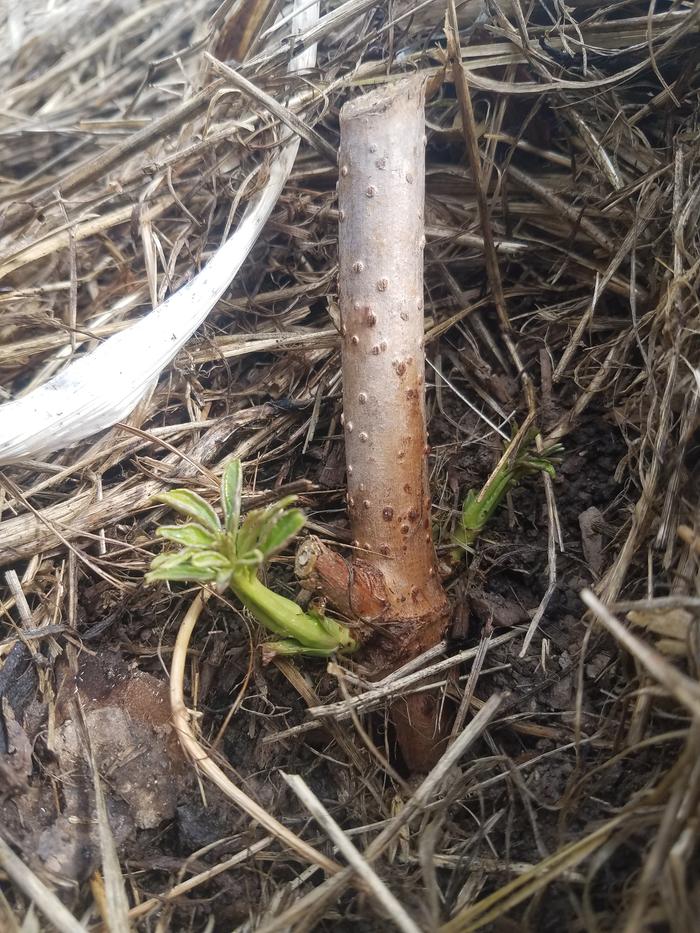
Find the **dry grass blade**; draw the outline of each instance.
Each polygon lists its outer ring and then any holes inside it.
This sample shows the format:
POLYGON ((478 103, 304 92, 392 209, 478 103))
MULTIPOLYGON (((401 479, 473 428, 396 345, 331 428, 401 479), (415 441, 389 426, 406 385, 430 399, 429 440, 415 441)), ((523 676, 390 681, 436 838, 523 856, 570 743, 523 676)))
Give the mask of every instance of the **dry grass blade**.
MULTIPOLYGON (((267 183, 248 204, 245 214, 231 238, 219 248, 202 272, 136 324, 106 341, 93 353, 75 362, 55 378, 24 397, 0 407, 0 432, 6 440, 0 453, 0 463, 44 454, 69 446, 116 423, 129 415, 163 369, 207 316, 237 273, 253 247, 286 182, 297 155, 299 140, 287 141, 270 167, 267 183)), ((310 66, 316 57, 314 48, 302 53, 290 62, 291 71, 310 66)), ((308 5, 299 11, 294 23, 303 24, 316 17, 317 6, 308 5)))
MULTIPOLYGON (((278 772, 297 772, 410 917, 431 930, 459 918, 491 926, 601 930, 693 929, 700 834, 696 821, 700 646, 698 469, 700 210, 700 5, 684 1, 563 2, 359 0, 279 5, 269 0, 25 0, 8 4, 0 22, 0 464, 0 636, 0 823, 10 848, 82 923, 109 914, 106 885, 125 883, 131 924, 175 929, 238 928, 380 923, 365 882, 349 867, 278 772), (425 180, 423 282, 410 311, 424 327, 425 380, 430 520, 417 523, 427 544, 432 537, 454 619, 440 646, 379 680, 367 654, 262 665, 255 626, 222 600, 210 600, 185 649, 175 635, 195 595, 187 589, 143 586, 157 525, 170 520, 153 496, 186 485, 212 503, 225 463, 239 457, 245 465, 244 511, 294 493, 317 539, 361 569, 367 540, 352 534, 347 489, 341 351, 354 334, 340 310, 338 234, 348 222, 336 149, 343 107, 410 76, 431 88, 416 138, 424 142, 425 180), (420 789, 406 772, 387 711, 408 696, 418 706, 436 689, 455 745, 477 721, 471 752, 420 789), (467 559, 455 567, 450 542, 469 490, 476 498, 529 428, 561 446, 550 478, 526 477, 504 496, 467 559), (61 757, 76 690, 89 725, 113 842, 103 846, 78 797, 94 799, 83 755, 77 771, 61 757), (28 430, 30 408, 85 367, 98 381, 63 412, 83 439, 65 448, 56 406, 20 456, 9 434, 28 430), (106 747, 96 726, 105 702, 129 715, 133 758, 106 747), (173 654, 181 734, 224 793, 184 756, 170 724, 167 679, 173 654), (139 389, 127 334, 143 335, 155 306, 169 338, 136 347, 148 365, 139 389), (237 274, 225 245, 249 223, 251 249, 237 274), (144 725, 129 701, 144 683, 154 724, 144 725), (493 694, 505 695, 497 720, 471 719, 493 694), (140 762, 156 759, 173 767, 154 785, 140 762), (147 827, 131 795, 159 798, 147 827), (105 431, 107 407, 121 417, 105 431)), ((0 926, 33 930, 50 922, 17 881, 0 871, 0 926)), ((265 568, 265 585, 314 611, 285 551, 265 568)), ((395 315, 394 265, 369 277, 357 314, 381 297, 395 315)), ((377 362, 398 363, 375 323, 377 362)), ((377 497, 357 489, 354 504, 371 513, 377 497)), ((396 240, 388 211, 375 236, 396 240)), ((366 413, 374 386, 353 390, 366 413)))
POLYGON ((86 933, 86 928, 77 920, 73 916, 51 890, 17 857, 4 839, 0 836, 0 866, 11 880, 41 912, 54 927, 61 933, 86 933))
POLYGON ((481 229, 484 240, 484 254, 488 278, 499 319, 500 325, 506 334, 510 332, 510 327, 492 229, 489 208, 483 183, 481 162, 476 133, 476 124, 471 97, 466 75, 462 63, 458 39, 459 31, 456 7, 454 0, 449 0, 447 16, 447 45, 452 67, 452 72, 459 101, 467 155, 476 193, 481 229))
POLYGON ((683 674, 659 653, 629 631, 600 601, 591 590, 584 590, 580 596, 598 620, 630 654, 638 660, 657 682, 663 686, 673 696, 695 717, 700 718, 700 684, 683 674))
POLYGON ((291 775, 282 773, 285 780, 336 846, 339 852, 344 856, 360 878, 366 883, 368 890, 380 907, 385 910, 393 925, 405 933, 420 933, 420 929, 380 878, 355 847, 318 799, 299 775, 291 775))
POLYGON ((493 894, 460 912, 448 922, 440 926, 440 933, 469 933, 496 921, 518 904, 531 897, 566 872, 570 871, 600 848, 620 824, 621 818, 617 817, 584 838, 561 848, 553 855, 544 860, 506 885, 500 888, 493 894))
MULTIPOLYGON (((329 717, 342 720, 349 717, 351 708, 358 712, 366 712, 385 699, 398 696, 429 678, 455 667, 459 664, 477 657, 481 654, 481 646, 465 650, 443 660, 401 677, 388 679, 380 686, 366 691, 351 698, 321 707, 311 707, 308 712, 316 718, 329 717)), ((511 641, 518 635, 514 632, 492 638, 486 646, 486 650, 491 650, 511 641)))
MULTIPOLYGON (((473 743, 478 739, 495 715, 503 700, 502 696, 493 694, 449 748, 398 813, 368 846, 362 856, 368 861, 376 860, 386 851, 401 832, 422 810, 429 802, 449 773, 473 743)), ((260 926, 259 933, 275 933, 302 919, 311 920, 323 913, 328 904, 333 903, 352 879, 353 870, 345 868, 335 877, 328 880, 310 893, 299 899, 295 905, 260 926)))
POLYGON ((300 137, 308 142, 333 164, 337 163, 337 152, 316 130, 309 126, 292 111, 282 106, 272 97, 223 62, 219 61, 206 52, 205 57, 219 74, 226 78, 228 83, 260 103, 272 114, 300 137))
POLYGON ((153 381, 201 323, 228 286, 247 256, 277 200, 294 162, 297 144, 290 143, 271 167, 268 183, 254 201, 234 234, 219 250, 200 274, 147 316, 127 330, 113 336, 89 356, 81 358, 55 378, 24 397, 0 407, 0 430, 6 440, 0 454, 0 463, 42 455, 73 444, 111 426, 130 415, 153 381))
MULTIPOLYGON (((26 930, 21 930, 16 913, 12 909, 4 894, 0 891, 0 917, 2 920, 3 928, 9 933, 26 933, 26 930)), ((25 920, 25 927, 27 925, 25 920)))
POLYGON ((175 901, 201 885, 205 884, 218 875, 240 865, 256 854, 267 848, 273 840, 273 836, 268 836, 252 844, 228 859, 175 885, 168 891, 160 895, 141 902, 129 910, 129 918, 134 920, 147 915, 161 907, 164 903, 175 901))
POLYGON ((208 593, 204 591, 195 597, 180 625, 173 653, 170 674, 170 697, 174 728, 182 747, 196 767, 209 777, 221 791, 252 819, 305 861, 320 867, 330 875, 341 870, 339 865, 302 840, 267 812, 228 778, 195 737, 190 721, 190 715, 185 702, 183 688, 188 647, 194 629, 208 598, 208 593))
POLYGON ((91 773, 104 883, 104 910, 103 919, 109 933, 130 933, 129 906, 115 840, 110 824, 100 775, 80 700, 78 696, 73 706, 76 722, 91 773))
POLYGON ((698 554, 700 554, 700 536, 696 535, 692 529, 688 526, 682 525, 678 527, 677 532, 678 536, 687 544, 691 546, 694 551, 698 554))

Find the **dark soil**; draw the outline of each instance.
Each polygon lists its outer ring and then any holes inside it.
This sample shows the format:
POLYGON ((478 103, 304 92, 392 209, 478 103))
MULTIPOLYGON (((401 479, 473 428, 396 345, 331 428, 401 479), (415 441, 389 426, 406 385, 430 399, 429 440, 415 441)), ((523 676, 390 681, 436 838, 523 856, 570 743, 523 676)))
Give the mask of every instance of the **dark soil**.
MULTIPOLYGON (((436 868, 441 889, 451 891, 476 859, 496 850, 504 862, 533 861, 533 843, 540 858, 556 849, 581 825, 605 818, 643 782, 644 760, 637 760, 638 772, 609 768, 582 789, 576 785, 598 762, 609 758, 612 736, 603 734, 599 746, 567 747, 574 737, 574 710, 584 634, 579 591, 595 581, 584 555, 579 516, 593 506, 602 512, 603 548, 612 546, 605 528, 615 526, 619 487, 613 475, 625 447, 602 410, 593 412, 568 440, 554 485, 565 552, 557 554, 557 583, 541 625, 547 653, 518 659, 508 647, 490 653, 488 667, 506 664, 506 670, 480 676, 478 694, 482 699, 497 689, 510 693, 505 712, 524 714, 531 729, 495 728, 474 752, 475 770, 466 769, 476 786, 439 817, 447 821, 459 859, 452 870, 436 868), (491 775, 494 754, 512 770, 513 778, 479 791, 478 783, 491 775), (585 794, 586 806, 568 796, 585 794), (478 830, 493 821, 487 833, 478 830)), ((257 668, 243 704, 224 734, 220 748, 247 792, 279 814, 294 805, 276 767, 300 774, 343 826, 366 823, 368 802, 331 739, 322 729, 282 744, 265 744, 263 739, 306 720, 298 695, 274 667, 257 668)), ((487 626, 496 633, 530 618, 546 592, 548 522, 539 480, 531 477, 515 491, 487 529, 467 570, 457 573, 450 585, 462 609, 468 608, 468 628, 456 637, 455 648, 476 644, 487 626)), ((120 845, 126 870, 134 875, 144 898, 163 889, 171 875, 191 853, 213 845, 214 863, 240 849, 250 835, 246 822, 213 786, 200 787, 172 750, 176 763, 164 805, 169 816, 152 828, 140 828, 123 813, 120 845)), ((87 646, 98 648, 98 655, 81 654, 77 686, 83 699, 107 702, 116 687, 139 671, 163 683, 162 663, 174 633, 172 621, 162 618, 147 591, 127 606, 100 581, 82 588, 79 612, 87 646)), ((67 807, 48 791, 47 777, 63 782, 62 768, 47 745, 45 707, 35 698, 36 668, 27 659, 8 699, 19 724, 26 730, 44 770, 25 785, 6 792, 0 813, 7 835, 28 852, 40 853, 47 837, 56 845, 56 824, 65 825, 67 807)), ((212 607, 200 622, 197 702, 205 735, 215 736, 244 679, 249 662, 249 640, 239 618, 222 608, 212 607)), ((291 880, 289 868, 272 863, 225 874, 198 888, 197 897, 178 907, 171 919, 172 929, 185 928, 201 912, 215 908, 217 932, 244 921, 264 886, 291 880)), ((605 719, 606 699, 622 674, 614 647, 603 641, 590 654, 583 670, 582 721, 584 734, 605 719)), ((467 449, 450 455, 450 473, 462 489, 482 484, 493 464, 493 452, 467 449)), ((367 912, 362 896, 347 896, 319 929, 374 929, 361 921, 367 912)), ((99 848, 87 837, 73 864, 77 881, 87 877, 99 864, 99 848)), ((302 666, 321 701, 334 695, 335 683, 323 673, 324 664, 307 661, 302 666)), ((409 874, 402 880, 406 902, 420 914, 423 906, 409 874)), ((437 457, 450 432, 438 422, 431 427, 437 457)), ((615 866, 610 864, 590 891, 605 891, 615 866)), ((201 871, 212 859, 206 853, 188 864, 192 872, 201 871)), ((317 517, 336 521, 341 497, 317 517)), ((307 819, 289 814, 288 825, 302 831, 307 819)), ((327 464, 318 462, 306 476, 314 482, 327 464)), ((558 929, 557 911, 552 908, 551 925, 540 929, 558 929)), ((504 880, 497 872, 484 890, 504 880)), ((120 809, 118 792, 112 799, 116 814, 120 809)), ((547 895, 556 904, 556 888, 547 895)), ((634 846, 623 858, 634 858, 634 846)))

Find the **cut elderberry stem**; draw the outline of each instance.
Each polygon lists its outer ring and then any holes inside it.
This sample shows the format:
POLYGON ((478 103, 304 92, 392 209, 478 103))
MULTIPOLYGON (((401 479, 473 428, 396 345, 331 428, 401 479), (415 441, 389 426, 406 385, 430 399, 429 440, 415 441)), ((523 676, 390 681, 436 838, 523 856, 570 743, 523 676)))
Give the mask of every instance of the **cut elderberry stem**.
MULTIPOLYGON (((364 642, 366 656, 380 678, 441 640, 448 620, 448 602, 438 575, 431 526, 425 399, 423 280, 425 158, 424 77, 395 82, 345 104, 340 114, 339 207, 339 262, 344 422, 347 472, 347 501, 356 557, 346 571, 316 546, 312 569, 307 550, 304 570, 331 599, 340 592, 343 612, 364 606, 373 612, 373 624, 364 642), (342 575, 346 576, 350 589, 343 595, 342 575)), ((437 697, 424 694, 400 700, 391 711, 401 750, 408 767, 423 771, 434 761, 445 731, 439 727, 437 697)))

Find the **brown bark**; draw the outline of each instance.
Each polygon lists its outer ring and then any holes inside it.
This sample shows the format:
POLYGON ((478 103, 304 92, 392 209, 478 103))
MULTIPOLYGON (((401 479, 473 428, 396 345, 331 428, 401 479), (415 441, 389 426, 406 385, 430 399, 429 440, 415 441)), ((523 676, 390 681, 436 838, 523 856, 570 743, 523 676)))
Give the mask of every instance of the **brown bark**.
POLYGON ((356 545, 370 552, 366 557, 384 576, 396 620, 433 610, 440 591, 431 536, 424 395, 423 303, 424 195, 424 80, 419 78, 393 84, 346 104, 341 112, 341 136, 339 202, 340 307, 343 337, 343 390, 349 514, 356 545))
MULTIPOLYGON (((350 566, 317 543, 312 579, 340 609, 371 622, 370 634, 364 643, 381 677, 440 640, 448 618, 448 603, 438 573, 431 529, 427 438, 424 395, 423 286, 425 142, 424 129, 425 78, 413 78, 389 85, 346 104, 340 113, 341 141, 339 177, 339 248, 344 418, 349 515, 355 547, 361 549, 350 566)), ((404 758, 413 769, 426 769, 435 757, 436 735, 435 698, 420 696, 397 702, 393 716, 404 758)))
POLYGON ((357 558, 351 563, 326 546, 317 537, 311 536, 302 541, 297 551, 295 566, 296 577, 310 590, 321 592, 345 616, 367 623, 371 623, 381 619, 389 605, 383 575, 368 564, 357 558))
MULTIPOLYGON (((358 557, 348 561, 312 535, 302 541, 297 552, 296 575, 307 589, 320 593, 345 616, 360 623, 359 636, 375 677, 381 678, 441 640, 449 617, 449 605, 441 586, 433 607, 424 610, 421 614, 409 615, 406 611, 408 600, 402 602, 399 588, 388 592, 382 573, 367 560, 358 557)), ((449 722, 439 717, 446 714, 439 708, 437 695, 426 693, 399 699, 392 707, 392 718, 404 760, 412 771, 424 772, 430 769, 444 749, 449 732, 449 722)), ((410 589, 415 583, 408 578, 406 584, 410 589)))

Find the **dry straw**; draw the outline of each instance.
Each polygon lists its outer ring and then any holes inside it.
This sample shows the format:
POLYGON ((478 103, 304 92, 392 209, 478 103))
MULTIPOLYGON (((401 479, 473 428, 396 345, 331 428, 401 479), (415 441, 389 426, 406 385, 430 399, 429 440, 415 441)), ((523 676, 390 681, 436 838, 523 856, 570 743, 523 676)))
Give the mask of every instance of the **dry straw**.
MULTIPOLYGON (((0 566, 11 572, 1 598, 0 711, 20 742, 9 708, 27 670, 40 683, 32 776, 2 808, 0 924, 34 927, 37 911, 66 931, 92 927, 110 898, 120 923, 205 928, 219 910, 248 930, 337 922, 337 912, 383 924, 390 895, 402 904, 404 929, 474 930, 498 923, 587 929, 694 928, 698 834, 698 431, 699 5, 691 2, 454 2, 412 1, 327 3, 305 24, 267 0, 146 0, 9 4, 0 51, 0 566), (298 493, 315 535, 343 555, 353 553, 344 499, 337 264, 339 111, 346 102, 417 72, 427 81, 424 300, 430 482, 438 557, 446 557, 460 499, 485 482, 519 428, 537 428, 540 445, 564 444, 563 462, 554 481, 533 477, 509 498, 446 589, 456 612, 452 637, 375 686, 360 662, 287 662, 261 669, 250 621, 211 599, 187 645, 181 638, 173 687, 183 737, 252 818, 207 845, 171 846, 175 824, 158 836, 160 860, 123 848, 119 867, 104 818, 99 822, 106 879, 71 885, 44 870, 30 819, 16 819, 34 790, 59 803, 72 778, 56 766, 57 689, 68 647, 103 661, 117 653, 127 666, 162 679, 172 660, 177 628, 197 593, 143 588, 155 524, 168 520, 155 495, 186 484, 213 502, 224 463, 238 456, 246 465, 245 507, 298 493), (438 689, 443 710, 457 709, 460 723, 437 770, 416 788, 395 758, 386 724, 390 706, 425 688, 438 689), (278 771, 300 772, 322 806, 293 797, 278 771)), ((293 598, 300 592, 287 558, 272 563, 266 583, 293 598)), ((92 736, 94 787, 110 803, 110 772, 92 736)))

